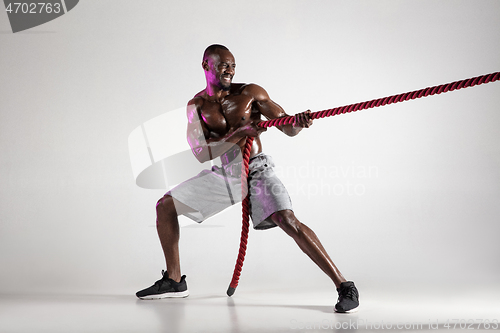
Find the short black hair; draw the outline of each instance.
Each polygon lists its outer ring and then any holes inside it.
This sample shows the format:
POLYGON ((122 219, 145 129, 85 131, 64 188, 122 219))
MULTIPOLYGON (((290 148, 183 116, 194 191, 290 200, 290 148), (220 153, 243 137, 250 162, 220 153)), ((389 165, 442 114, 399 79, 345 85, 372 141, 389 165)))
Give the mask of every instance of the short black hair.
POLYGON ((221 49, 229 51, 229 50, 226 46, 219 44, 212 44, 205 49, 203 56, 203 61, 204 61, 212 54, 218 49, 221 49))

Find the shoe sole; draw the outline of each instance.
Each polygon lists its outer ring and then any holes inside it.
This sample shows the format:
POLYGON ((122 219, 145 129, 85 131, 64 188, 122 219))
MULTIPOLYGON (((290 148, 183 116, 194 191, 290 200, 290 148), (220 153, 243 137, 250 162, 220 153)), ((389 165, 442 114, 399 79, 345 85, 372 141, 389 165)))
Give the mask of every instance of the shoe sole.
POLYGON ((147 300, 151 300, 167 298, 184 298, 189 296, 189 291, 185 290, 187 291, 177 292, 170 292, 161 294, 151 295, 139 297, 140 299, 147 300))
POLYGON ((334 312, 337 313, 345 313, 349 314, 350 313, 354 313, 358 311, 359 307, 358 305, 356 308, 346 311, 343 312, 337 311, 338 310, 334 308, 334 312))

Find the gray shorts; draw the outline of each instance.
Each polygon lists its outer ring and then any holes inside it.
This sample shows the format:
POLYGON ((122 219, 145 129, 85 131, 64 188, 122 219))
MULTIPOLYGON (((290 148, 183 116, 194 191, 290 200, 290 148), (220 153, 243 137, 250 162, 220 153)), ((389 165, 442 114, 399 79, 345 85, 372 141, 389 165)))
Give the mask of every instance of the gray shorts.
MULTIPOLYGON (((213 166, 211 170, 204 170, 194 177, 180 184, 165 194, 167 194, 196 211, 184 214, 185 216, 199 223, 233 205, 241 201, 242 196, 241 177, 241 157, 226 164, 224 163, 220 166, 213 166)), ((274 212, 282 210, 292 210, 291 200, 286 189, 273 170, 274 164, 270 156, 260 153, 251 159, 249 165, 249 174, 248 183, 250 191, 250 215, 255 229, 265 229, 277 226, 270 217, 274 212)))

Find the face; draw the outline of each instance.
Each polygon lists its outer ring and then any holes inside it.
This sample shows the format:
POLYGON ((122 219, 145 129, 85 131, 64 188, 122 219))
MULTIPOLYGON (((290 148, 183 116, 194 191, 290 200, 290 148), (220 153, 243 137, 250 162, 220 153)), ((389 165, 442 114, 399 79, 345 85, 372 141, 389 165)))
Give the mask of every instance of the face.
POLYGON ((236 68, 235 60, 232 54, 228 50, 217 49, 203 64, 204 69, 206 74, 207 83, 209 83, 217 86, 221 89, 226 91, 230 89, 233 77, 235 73, 235 66, 236 68))

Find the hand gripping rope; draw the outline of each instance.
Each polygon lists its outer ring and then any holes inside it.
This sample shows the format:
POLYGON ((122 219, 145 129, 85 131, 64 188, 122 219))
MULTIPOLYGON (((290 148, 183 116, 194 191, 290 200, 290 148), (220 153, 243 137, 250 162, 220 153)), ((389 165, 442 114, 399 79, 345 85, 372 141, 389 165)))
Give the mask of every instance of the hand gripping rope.
MULTIPOLYGON (((311 113, 311 118, 316 119, 333 116, 386 105, 416 99, 459 89, 496 81, 500 79, 500 72, 496 72, 489 74, 441 85, 426 88, 401 94, 348 105, 311 113)), ((231 283, 227 291, 227 296, 233 296, 238 283, 246 251, 249 228, 249 199, 248 195, 243 199, 242 206, 242 216, 243 218, 239 252, 234 271, 231 283)), ((243 155, 242 176, 243 184, 246 184, 248 173, 248 167, 251 149, 254 137, 247 137, 245 148, 243 155)), ((294 123, 294 116, 287 116, 258 123, 258 126, 265 128, 275 126, 290 124, 294 123)), ((242 193, 243 197, 247 193, 246 186, 242 186, 242 193)))

